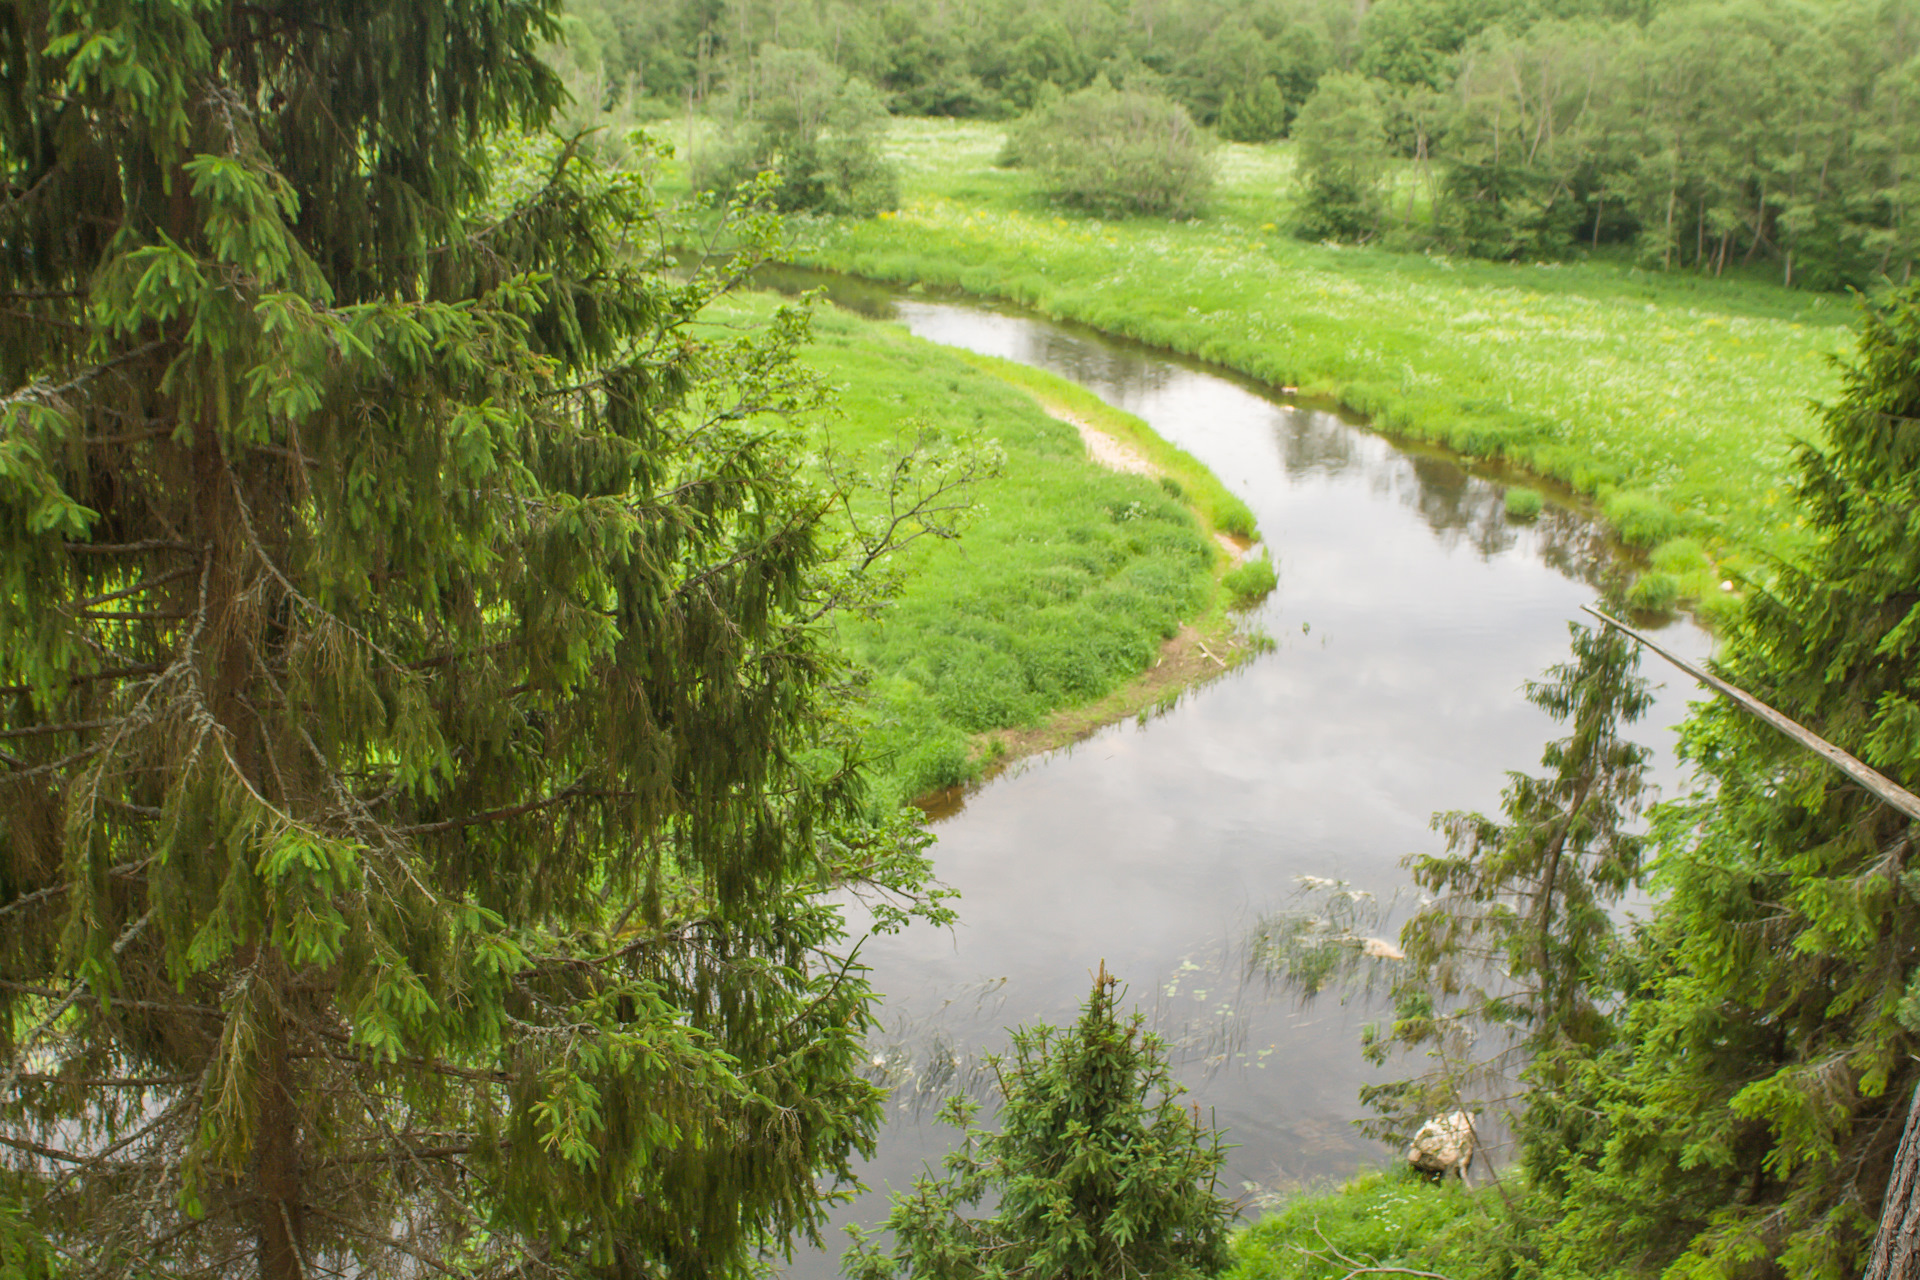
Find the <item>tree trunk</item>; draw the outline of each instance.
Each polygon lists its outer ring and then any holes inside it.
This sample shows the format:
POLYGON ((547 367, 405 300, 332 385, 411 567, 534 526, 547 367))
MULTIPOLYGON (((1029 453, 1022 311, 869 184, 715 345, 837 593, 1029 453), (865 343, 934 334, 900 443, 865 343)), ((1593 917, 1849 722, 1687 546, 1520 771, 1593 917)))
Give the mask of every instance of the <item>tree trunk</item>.
POLYGON ((1670 184, 1669 197, 1667 204, 1665 242, 1663 250, 1663 270, 1670 270, 1673 245, 1673 218, 1675 206, 1676 192, 1675 188, 1670 184))
POLYGON ((301 1178, 299 1155, 299 1117, 295 1106, 285 1020, 276 1009, 270 1044, 265 1054, 258 1104, 254 1159, 255 1188, 258 1199, 258 1280, 306 1280, 302 1234, 301 1178))
POLYGON ((1916 1088, 1885 1194, 1880 1222, 1864 1280, 1920 1280, 1920 1088, 1916 1088))

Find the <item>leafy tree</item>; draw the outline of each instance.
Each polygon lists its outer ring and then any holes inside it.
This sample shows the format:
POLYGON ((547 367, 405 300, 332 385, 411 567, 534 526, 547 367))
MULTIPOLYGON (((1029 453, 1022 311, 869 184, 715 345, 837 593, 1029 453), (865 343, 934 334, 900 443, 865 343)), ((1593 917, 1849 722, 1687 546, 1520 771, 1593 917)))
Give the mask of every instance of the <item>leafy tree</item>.
POLYGON ((1008 141, 1009 158, 1036 171, 1047 193, 1064 203, 1106 216, 1130 212, 1184 218, 1199 211, 1212 187, 1213 173, 1210 143, 1184 108, 1161 94, 1138 88, 1115 89, 1102 78, 1093 85, 1042 107, 1017 128, 1008 141))
POLYGON ((734 91, 737 137, 731 155, 722 162, 715 182, 729 188, 770 171, 781 178, 773 196, 774 206, 784 211, 804 210, 865 216, 897 205, 897 179, 890 164, 880 155, 879 142, 890 116, 874 87, 837 69, 813 51, 768 47, 755 56, 750 74, 734 91))
POLYGON ((805 318, 789 310, 765 335, 712 337, 698 319, 731 272, 669 279, 644 180, 596 172, 575 147, 510 141, 537 161, 499 192, 496 130, 539 129, 561 96, 537 49, 557 31, 547 0, 14 5, 0 36, 0 912, 0 1212, 70 1276, 257 1274, 724 1275, 815 1227, 834 1178, 873 1140, 879 1098, 856 1072, 870 992, 833 949, 839 917, 815 895, 853 861, 914 873, 915 850, 851 822, 859 799, 831 708, 837 667, 821 634, 822 509, 784 416, 817 403, 819 388, 790 364, 805 318))
POLYGON ((1217 1134, 1199 1123, 1196 1111, 1180 1106, 1161 1042, 1143 1029, 1139 1013, 1124 1021, 1117 1015, 1118 983, 1102 966, 1077 1025, 1063 1033, 1044 1026, 1014 1032, 1012 1060, 993 1062, 1003 1097, 998 1134, 971 1127, 977 1105, 956 1097, 943 1111, 943 1118, 966 1129, 966 1142, 946 1159, 947 1177, 921 1177, 910 1194, 897 1196, 885 1227, 894 1237, 890 1256, 857 1235, 846 1270, 858 1280, 887 1280, 901 1273, 930 1280, 1002 1277, 1176 1278, 1214 1275, 1227 1265, 1226 1228, 1234 1209, 1216 1190, 1223 1153, 1217 1134), (991 1195, 998 1200, 992 1217, 970 1218, 963 1213, 991 1195))
POLYGON ((1217 127, 1221 137, 1238 142, 1265 142, 1284 136, 1289 122, 1290 111, 1276 79, 1266 75, 1243 97, 1230 90, 1221 110, 1217 127))
POLYGON ((1590 211, 1583 199, 1592 184, 1598 121, 1592 106, 1597 90, 1614 76, 1614 31, 1594 26, 1547 21, 1534 26, 1521 37, 1509 37, 1497 27, 1471 43, 1462 55, 1454 96, 1457 105, 1441 140, 1446 170, 1437 217, 1448 241, 1480 257, 1553 257, 1564 252, 1599 211, 1590 211))
POLYGON ((1451 58, 1475 35, 1516 14, 1525 0, 1384 0, 1368 9, 1361 28, 1361 42, 1355 69, 1363 75, 1394 86, 1446 89, 1452 78, 1451 58))
POLYGON ((1296 153, 1306 183, 1293 217, 1294 233, 1306 239, 1365 240, 1377 232, 1384 210, 1381 183, 1387 156, 1383 107, 1374 83, 1348 72, 1333 72, 1322 78, 1314 96, 1305 103, 1293 125, 1296 153))

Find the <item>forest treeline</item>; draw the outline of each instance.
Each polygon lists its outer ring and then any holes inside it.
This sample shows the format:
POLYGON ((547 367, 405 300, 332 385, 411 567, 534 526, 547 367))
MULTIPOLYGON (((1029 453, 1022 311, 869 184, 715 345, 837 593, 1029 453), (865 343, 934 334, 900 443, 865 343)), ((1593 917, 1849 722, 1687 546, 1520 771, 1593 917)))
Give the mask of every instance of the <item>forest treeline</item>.
POLYGON ((658 113, 722 104, 766 49, 805 49, 877 88, 893 114, 1009 118, 1097 81, 1161 90, 1229 141, 1263 141, 1288 135, 1317 92, 1332 94, 1319 112, 1341 164, 1312 174, 1308 234, 1433 246, 1498 258, 1539 258, 1614 245, 1655 266, 1723 272, 1736 264, 1805 287, 1830 288, 1911 277, 1920 186, 1920 10, 1913 0, 1389 0, 1369 6, 1340 0, 1136 0, 1090 3, 953 0, 932 10, 891 0, 572 0, 573 42, 603 102, 640 101, 658 113))

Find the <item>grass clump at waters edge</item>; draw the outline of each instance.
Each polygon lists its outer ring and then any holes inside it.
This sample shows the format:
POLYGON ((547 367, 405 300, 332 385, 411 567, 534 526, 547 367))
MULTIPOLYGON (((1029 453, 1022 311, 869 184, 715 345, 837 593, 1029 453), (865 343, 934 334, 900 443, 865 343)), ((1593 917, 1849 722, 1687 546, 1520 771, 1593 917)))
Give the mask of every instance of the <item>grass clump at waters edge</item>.
POLYGON ((1535 519, 1543 509, 1544 500, 1539 491, 1528 487, 1514 487, 1507 490, 1504 497, 1505 513, 1512 518, 1525 521, 1535 519))
POLYGON ((899 798, 915 798, 977 779, 982 770, 1068 740, 1165 698, 1168 690, 1218 672, 1252 648, 1234 629, 1218 580, 1230 557, 1212 534, 1245 510, 1203 466, 1152 434, 1145 425, 1059 378, 916 339, 900 327, 822 308, 804 359, 839 388, 839 412, 827 429, 842 459, 880 465, 903 434, 934 450, 989 447, 1005 456, 1000 475, 977 486, 975 518, 958 540, 921 538, 893 556, 899 594, 877 618, 843 620, 840 634, 853 657, 873 673, 865 738, 890 765, 881 787, 899 798), (1122 440, 1161 470, 1159 476, 1113 472, 1090 461, 1076 427, 1043 409, 1042 404, 1122 440))
POLYGON ((1276 588, 1278 580, 1277 573, 1268 555, 1264 552, 1257 556, 1247 558, 1222 576, 1222 585, 1238 606, 1249 607, 1256 604, 1276 588))
POLYGON ((1269 383, 1336 397, 1390 432, 1438 441, 1469 455, 1498 456, 1592 498, 1629 543, 1656 550, 1675 538, 1692 539, 1713 561, 1755 572, 1770 555, 1792 555, 1802 537, 1787 502, 1794 439, 1818 437, 1806 405, 1838 390, 1829 356, 1850 347, 1846 300, 1752 283, 1674 276, 1611 262, 1506 264, 1300 243, 1279 232, 1293 180, 1286 144, 1223 147, 1222 182, 1208 215, 1180 223, 1149 219, 1098 220, 1053 209, 1025 175, 991 167, 1003 129, 975 122, 896 120, 888 145, 904 171, 900 213, 862 222, 821 220, 803 226, 794 261, 878 279, 945 287, 994 296, 1228 366, 1269 383))

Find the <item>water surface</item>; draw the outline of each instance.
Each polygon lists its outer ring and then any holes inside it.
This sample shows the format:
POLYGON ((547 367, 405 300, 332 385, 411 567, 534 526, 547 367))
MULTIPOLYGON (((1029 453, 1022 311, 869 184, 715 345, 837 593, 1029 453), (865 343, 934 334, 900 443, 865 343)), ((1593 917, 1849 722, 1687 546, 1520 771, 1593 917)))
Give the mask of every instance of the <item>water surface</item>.
MULTIPOLYGON (((1190 694, 1169 714, 1112 728, 993 780, 937 825, 936 871, 961 891, 961 926, 869 940, 861 954, 886 1002, 875 1071, 896 1082, 895 1115, 863 1177, 876 1190, 841 1217, 870 1224, 950 1138, 915 1102, 962 1081, 979 1051, 1003 1048, 1008 1024, 1070 1021, 1102 959, 1181 1052, 1181 1077, 1228 1134, 1230 1194, 1341 1177, 1394 1155, 1355 1130, 1360 1085, 1378 1077, 1356 1050, 1364 1010, 1325 1000, 1309 1008, 1239 983, 1233 946, 1258 912, 1285 903, 1301 875, 1339 878, 1388 900, 1407 886, 1402 857, 1443 847, 1428 822, 1440 809, 1497 809, 1506 771, 1532 769, 1556 726, 1524 698, 1523 683, 1567 656, 1568 627, 1616 561, 1604 533, 1589 516, 1554 503, 1530 526, 1505 518, 1501 485, 1444 453, 1398 446, 1324 405, 1303 404, 1195 363, 1003 309, 867 290, 858 298, 932 340, 1035 365, 1072 378, 1196 456, 1249 504, 1279 567, 1280 587, 1250 619, 1277 641, 1274 651, 1190 694)), ((1676 783, 1669 731, 1697 690, 1650 655, 1646 670, 1663 687, 1637 736, 1657 748, 1662 782, 1676 783)), ((1710 640, 1690 623, 1673 622, 1663 638, 1685 656, 1705 656, 1710 640)), ((790 1269, 808 1278, 834 1274, 841 1241, 790 1269)))

